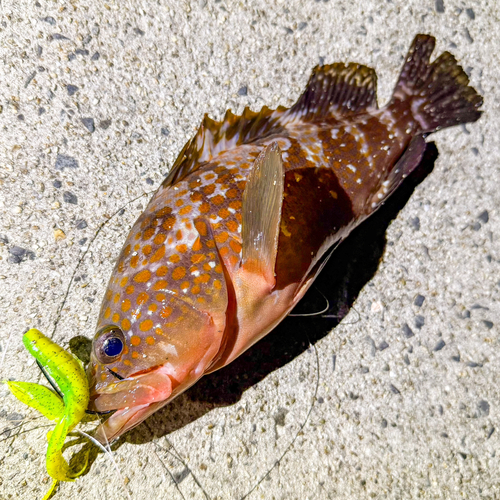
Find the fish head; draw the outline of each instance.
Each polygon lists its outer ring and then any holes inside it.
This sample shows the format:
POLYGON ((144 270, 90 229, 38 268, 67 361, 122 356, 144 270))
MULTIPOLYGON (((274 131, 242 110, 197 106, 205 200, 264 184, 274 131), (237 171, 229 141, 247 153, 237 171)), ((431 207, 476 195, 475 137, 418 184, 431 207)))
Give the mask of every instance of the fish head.
POLYGON ((131 314, 119 322, 114 314, 108 321, 106 312, 110 306, 104 303, 92 346, 90 363, 87 370, 90 388, 90 409, 99 412, 117 411, 106 421, 106 428, 101 430, 102 437, 111 440, 137 424, 202 376, 207 365, 215 354, 213 347, 214 339, 217 335, 216 326, 211 316, 172 294, 163 298, 161 307, 154 307, 146 301, 131 314))
MULTIPOLYGON (((224 331, 227 298, 223 275, 218 261, 203 275, 198 270, 199 266, 188 251, 177 253, 164 244, 165 238, 157 238, 158 232, 143 243, 135 235, 145 233, 149 228, 139 219, 128 238, 112 274, 101 308, 92 345, 91 357, 87 372, 90 389, 90 410, 98 412, 117 411, 99 428, 97 438, 103 442, 117 437, 136 425, 198 380, 218 353, 224 331), (162 255, 157 260, 153 255, 162 255)), ((155 227, 162 227, 162 220, 159 216, 155 227)), ((196 242, 201 237, 197 231, 193 236, 196 242)), ((215 260, 217 255, 209 248, 215 260)))

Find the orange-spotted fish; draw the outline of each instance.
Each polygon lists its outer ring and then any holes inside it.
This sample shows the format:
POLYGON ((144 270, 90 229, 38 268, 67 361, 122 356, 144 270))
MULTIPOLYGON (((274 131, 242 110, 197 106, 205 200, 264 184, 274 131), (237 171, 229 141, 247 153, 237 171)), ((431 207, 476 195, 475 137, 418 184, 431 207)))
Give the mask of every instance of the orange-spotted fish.
POLYGON ((115 266, 100 312, 88 372, 91 390, 90 410, 101 412, 117 410, 97 431, 98 440, 113 440, 133 427, 195 383, 201 377, 230 363, 277 325, 301 299, 330 255, 330 250, 382 204, 420 162, 426 145, 424 137, 437 129, 478 120, 482 98, 468 84, 468 78, 448 51, 430 63, 435 38, 419 34, 413 41, 390 103, 379 110, 376 99, 376 75, 373 69, 357 64, 333 64, 315 68, 303 94, 292 108, 264 109, 257 113, 246 109, 240 117, 228 111, 221 123, 205 117, 197 134, 184 147, 171 171, 133 227, 115 266))

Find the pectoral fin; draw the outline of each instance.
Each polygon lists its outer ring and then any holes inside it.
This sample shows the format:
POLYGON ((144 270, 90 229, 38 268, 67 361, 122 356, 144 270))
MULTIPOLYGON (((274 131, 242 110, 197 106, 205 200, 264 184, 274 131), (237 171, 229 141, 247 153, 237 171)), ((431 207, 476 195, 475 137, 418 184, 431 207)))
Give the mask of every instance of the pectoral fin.
POLYGON ((262 275, 266 282, 274 286, 275 280, 275 270, 284 186, 284 172, 281 152, 277 143, 272 143, 260 154, 255 161, 243 194, 242 213, 242 266, 246 271, 262 275))

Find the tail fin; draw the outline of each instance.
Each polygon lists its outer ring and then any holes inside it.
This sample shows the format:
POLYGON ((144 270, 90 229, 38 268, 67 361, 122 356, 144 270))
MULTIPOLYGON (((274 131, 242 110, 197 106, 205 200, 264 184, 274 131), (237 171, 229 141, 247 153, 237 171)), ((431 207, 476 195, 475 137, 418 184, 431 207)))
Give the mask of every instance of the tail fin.
POLYGON ((417 35, 412 43, 391 101, 411 99, 411 106, 414 117, 419 123, 424 133, 429 133, 446 127, 478 120, 481 115, 479 108, 483 104, 483 99, 472 87, 468 86, 469 79, 454 57, 449 52, 445 52, 430 64, 430 57, 435 45, 435 38, 428 35, 417 35))

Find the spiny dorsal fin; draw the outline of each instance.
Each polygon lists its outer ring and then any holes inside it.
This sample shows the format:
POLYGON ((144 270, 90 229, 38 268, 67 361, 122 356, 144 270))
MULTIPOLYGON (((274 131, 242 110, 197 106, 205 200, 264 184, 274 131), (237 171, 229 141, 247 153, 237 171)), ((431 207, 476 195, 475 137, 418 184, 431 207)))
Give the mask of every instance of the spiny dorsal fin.
POLYGON ((186 144, 176 160, 169 174, 163 183, 164 188, 175 184, 197 169, 204 163, 209 161, 219 153, 270 135, 282 132, 287 123, 299 119, 306 121, 324 121, 377 108, 376 95, 376 75, 373 69, 357 64, 336 63, 314 68, 305 91, 294 106, 288 110, 282 106, 273 111, 265 106, 258 112, 253 112, 247 106, 242 115, 234 115, 229 109, 221 122, 214 121, 205 115, 201 125, 194 137, 186 144))
POLYGON ((204 163, 209 161, 219 153, 264 137, 272 133, 277 133, 282 130, 279 120, 287 109, 279 106, 275 111, 264 106, 260 112, 253 112, 247 106, 244 110, 242 115, 234 115, 229 109, 225 114, 224 119, 220 122, 215 121, 205 115, 201 125, 194 137, 188 141, 177 158, 171 170, 163 183, 164 188, 175 184, 196 170, 204 163))
POLYGON ((272 143, 259 155, 255 161, 243 194, 242 213, 242 266, 251 272, 261 274, 269 284, 274 285, 275 279, 274 273, 276 260, 284 186, 284 172, 280 148, 277 143, 272 143))
POLYGON ((331 65, 318 66, 314 69, 304 92, 297 102, 286 114, 286 118, 294 119, 300 119, 304 121, 322 121, 365 112, 377 108, 376 90, 377 78, 374 70, 365 66, 354 63, 335 63, 331 65))

